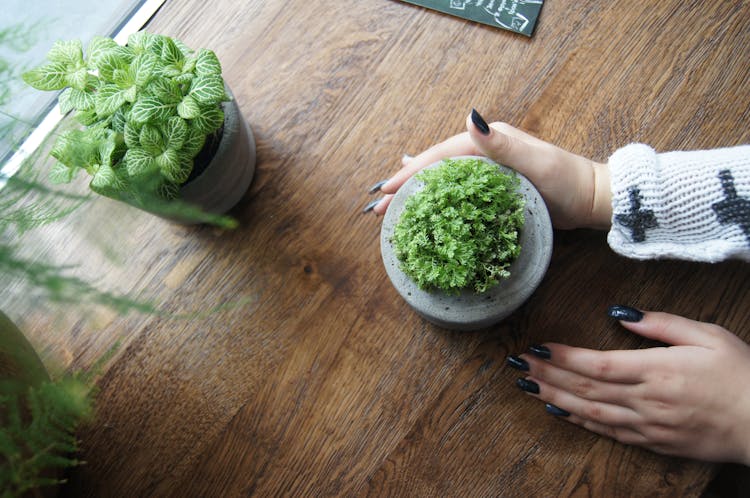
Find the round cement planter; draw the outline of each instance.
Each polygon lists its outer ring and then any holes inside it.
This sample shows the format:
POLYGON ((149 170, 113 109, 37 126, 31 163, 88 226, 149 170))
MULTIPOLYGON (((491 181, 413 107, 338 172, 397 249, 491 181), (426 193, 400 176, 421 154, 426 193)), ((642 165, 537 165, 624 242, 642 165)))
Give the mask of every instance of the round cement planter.
POLYGON ((181 199, 195 205, 212 214, 223 214, 233 207, 246 192, 254 176, 256 159, 255 141, 251 129, 243 117, 231 92, 226 88, 231 100, 222 104, 225 117, 222 136, 215 154, 201 174, 184 184, 180 190, 181 199))
MULTIPOLYGON (((456 295, 450 295, 438 290, 428 292, 420 289, 401 269, 390 241, 408 197, 424 187, 415 177, 410 178, 398 191, 392 200, 384 217, 381 230, 381 252, 387 274, 401 296, 425 319, 443 328, 466 331, 484 328, 497 323, 509 315, 528 299, 543 279, 550 261, 552 249, 552 226, 546 206, 541 196, 528 179, 517 173, 520 179, 520 191, 526 199, 525 223, 520 235, 521 253, 509 268, 511 276, 481 295, 468 290, 456 295)), ((506 172, 511 170, 486 158, 479 157, 506 172)), ((439 167, 439 162, 427 168, 439 167)))

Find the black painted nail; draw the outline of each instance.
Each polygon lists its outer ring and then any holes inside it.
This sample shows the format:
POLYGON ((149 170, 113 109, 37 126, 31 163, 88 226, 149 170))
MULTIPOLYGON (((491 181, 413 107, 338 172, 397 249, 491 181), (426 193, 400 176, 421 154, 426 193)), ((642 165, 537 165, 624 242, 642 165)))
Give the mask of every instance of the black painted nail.
POLYGON ((476 110, 477 109, 472 109, 471 115, 471 119, 474 124, 483 135, 490 135, 490 129, 487 123, 482 117, 476 110))
POLYGON ((548 403, 545 406, 546 411, 554 416, 567 417, 571 415, 568 411, 562 409, 552 404, 548 403))
POLYGON ((383 199, 377 199, 367 204, 364 208, 362 212, 365 213, 372 211, 380 202, 383 199))
POLYGON ((516 384, 519 388, 526 392, 534 394, 539 394, 540 391, 539 386, 536 382, 522 378, 517 378, 516 384))
POLYGON ((551 359, 551 353, 550 349, 545 346, 541 345, 532 345, 529 349, 531 353, 540 358, 545 359, 551 359))
POLYGON ((368 192, 369 194, 373 194, 380 191, 381 187, 388 182, 388 179, 384 180, 382 180, 377 183, 370 188, 368 192))
POLYGON ((627 306, 617 305, 613 305, 608 310, 608 315, 612 318, 623 321, 632 322, 638 322, 642 320, 644 316, 642 312, 634 308, 627 306))
POLYGON ((507 364, 512 367, 519 370, 524 371, 529 371, 529 365, 526 361, 521 358, 517 356, 512 355, 507 357, 507 364))

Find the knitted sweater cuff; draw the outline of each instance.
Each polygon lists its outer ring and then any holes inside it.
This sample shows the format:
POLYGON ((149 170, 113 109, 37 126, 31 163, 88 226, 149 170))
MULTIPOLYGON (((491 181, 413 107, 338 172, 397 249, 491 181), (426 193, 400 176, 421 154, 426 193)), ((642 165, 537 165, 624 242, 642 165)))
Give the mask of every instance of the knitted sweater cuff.
POLYGON ((609 159, 611 177, 613 217, 608 241, 613 250, 622 255, 636 259, 673 258, 709 262, 732 258, 750 260, 750 145, 704 151, 681 151, 658 154, 651 148, 642 144, 631 144, 616 151, 609 159))

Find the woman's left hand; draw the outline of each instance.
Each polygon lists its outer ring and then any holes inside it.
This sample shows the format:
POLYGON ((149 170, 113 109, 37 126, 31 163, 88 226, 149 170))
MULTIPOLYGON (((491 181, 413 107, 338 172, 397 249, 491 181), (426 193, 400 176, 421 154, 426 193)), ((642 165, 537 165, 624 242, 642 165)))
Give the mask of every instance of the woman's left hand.
POLYGON ((528 376, 517 381, 520 388, 547 403, 547 411, 577 425, 627 444, 642 446, 656 452, 710 461, 736 462, 750 465, 750 345, 721 327, 664 313, 650 312, 642 313, 630 307, 610 307, 610 316, 618 318, 629 331, 673 346, 635 350, 599 351, 552 344, 531 347, 532 353, 509 357, 508 364, 526 372, 528 376))

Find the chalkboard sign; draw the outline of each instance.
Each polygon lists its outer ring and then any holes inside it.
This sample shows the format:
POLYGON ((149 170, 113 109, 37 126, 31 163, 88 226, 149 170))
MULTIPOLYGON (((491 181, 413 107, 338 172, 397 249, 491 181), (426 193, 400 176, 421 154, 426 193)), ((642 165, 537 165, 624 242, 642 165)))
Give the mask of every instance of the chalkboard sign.
POLYGON ((404 0, 404 1, 463 18, 519 33, 530 37, 533 31, 544 0, 404 0))

